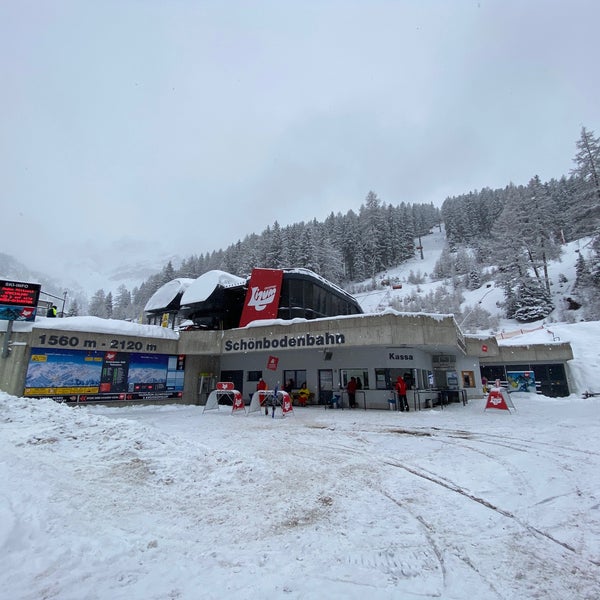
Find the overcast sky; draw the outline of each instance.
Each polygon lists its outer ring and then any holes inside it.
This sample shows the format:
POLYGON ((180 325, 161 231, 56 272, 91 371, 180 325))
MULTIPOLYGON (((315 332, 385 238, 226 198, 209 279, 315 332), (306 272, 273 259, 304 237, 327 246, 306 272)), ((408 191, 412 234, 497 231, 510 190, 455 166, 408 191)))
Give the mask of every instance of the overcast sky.
POLYGON ((0 115, 0 188, 2 211, 1 250, 34 267, 46 267, 45 258, 62 267, 88 256, 115 266, 143 253, 186 256, 223 248, 278 221, 282 225, 358 209, 371 189, 386 203, 442 203, 445 198, 478 189, 525 183, 536 173, 544 180, 569 174, 582 124, 600 135, 598 60, 600 56, 600 3, 596 0, 284 1, 120 0, 23 0, 0 3, 0 65, 2 84, 0 115))

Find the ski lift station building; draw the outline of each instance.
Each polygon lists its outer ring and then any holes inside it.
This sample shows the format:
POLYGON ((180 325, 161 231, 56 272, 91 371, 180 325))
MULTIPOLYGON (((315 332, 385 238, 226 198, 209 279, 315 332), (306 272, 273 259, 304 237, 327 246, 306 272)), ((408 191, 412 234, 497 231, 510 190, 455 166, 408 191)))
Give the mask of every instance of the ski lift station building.
POLYGON ((451 314, 400 313, 390 309, 380 313, 364 314, 356 298, 307 269, 254 269, 250 278, 242 278, 220 271, 209 272, 196 279, 176 279, 161 287, 146 304, 146 325, 90 317, 38 318, 32 322, 14 322, 10 328, 0 322, 0 340, 4 349, 0 364, 0 389, 16 396, 49 397, 68 402, 154 402, 203 404, 218 382, 230 381, 248 403, 262 377, 270 389, 281 388, 291 380, 292 397, 305 382, 311 392, 309 404, 328 406, 336 395, 342 405, 348 406, 345 387, 352 376, 362 383, 356 398, 360 408, 388 409, 398 375, 408 381, 410 409, 441 402, 483 397, 482 377, 509 385, 514 374, 526 373, 536 384, 528 391, 563 397, 570 394, 568 361, 573 357, 570 343, 559 341, 527 346, 499 346, 495 337, 464 335, 451 314))

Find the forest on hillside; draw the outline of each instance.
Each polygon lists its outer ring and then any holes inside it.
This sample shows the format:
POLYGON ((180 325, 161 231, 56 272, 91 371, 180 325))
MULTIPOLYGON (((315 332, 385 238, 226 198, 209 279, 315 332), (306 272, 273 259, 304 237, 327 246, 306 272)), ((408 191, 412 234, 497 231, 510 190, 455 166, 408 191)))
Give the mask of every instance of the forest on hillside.
MULTIPOLYGON (((448 243, 431 277, 452 280, 454 288, 452 294, 456 297, 461 288, 475 289, 491 278, 504 287, 506 298, 504 309, 507 317, 526 322, 542 318, 553 310, 548 273, 548 262, 557 258, 562 243, 588 236, 592 237, 590 258, 579 257, 574 305, 585 305, 585 319, 600 319, 600 145, 600 138, 584 127, 577 142, 573 168, 569 174, 546 182, 534 175, 526 185, 507 184, 503 189, 482 189, 446 199, 439 210, 431 204, 388 204, 370 190, 358 212, 331 214, 322 222, 314 220, 281 227, 276 221, 259 234, 252 234, 224 249, 188 257, 176 268, 171 262, 132 291, 121 285, 114 296, 100 288, 90 302, 86 314, 123 319, 138 319, 147 301, 159 287, 177 277, 196 278, 208 271, 218 269, 240 276, 248 276, 253 267, 273 268, 302 267, 310 269, 331 281, 352 290, 360 281, 363 289, 378 286, 378 274, 413 257, 422 237, 444 222, 448 243)), ((427 310, 447 312, 448 298, 441 298, 427 302, 427 310)), ((399 307, 403 310, 424 310, 423 301, 399 307)), ((77 305, 71 305, 68 315, 83 314, 77 305)))

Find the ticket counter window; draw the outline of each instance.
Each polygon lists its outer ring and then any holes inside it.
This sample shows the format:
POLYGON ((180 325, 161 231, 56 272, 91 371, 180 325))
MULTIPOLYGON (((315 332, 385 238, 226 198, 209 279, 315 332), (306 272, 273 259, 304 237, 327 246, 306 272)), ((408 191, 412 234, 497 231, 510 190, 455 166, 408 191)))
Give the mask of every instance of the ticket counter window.
POLYGON ((462 376, 463 387, 466 388, 474 388, 475 386, 475 381, 474 372, 472 371, 463 371, 461 372, 462 376))

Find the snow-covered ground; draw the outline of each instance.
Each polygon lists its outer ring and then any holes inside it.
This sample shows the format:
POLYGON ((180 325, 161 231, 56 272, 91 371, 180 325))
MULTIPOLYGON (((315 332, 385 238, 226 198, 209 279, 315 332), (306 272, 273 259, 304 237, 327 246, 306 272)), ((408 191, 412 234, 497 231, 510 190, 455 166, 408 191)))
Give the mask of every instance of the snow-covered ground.
POLYGON ((484 410, 484 400, 419 412, 325 410, 319 407, 295 408, 293 416, 231 415, 229 408, 206 412, 195 406, 71 408, 48 400, 27 400, 0 394, 0 587, 2 598, 14 600, 59 600, 322 598, 391 598, 597 600, 600 580, 600 399, 552 398, 512 393, 516 412, 484 410))
MULTIPOLYGON (((295 408, 292 417, 232 414, 228 408, 205 412, 198 406, 70 407, 47 400, 17 398, 0 393, 0 597, 12 600, 110 600, 323 598, 334 599, 392 598, 598 600, 600 587, 600 397, 581 399, 583 390, 598 391, 600 322, 567 324, 547 322, 527 326, 507 322, 500 344, 571 342, 575 357, 568 367, 573 395, 558 400, 530 394, 511 394, 516 411, 485 410, 485 400, 416 412, 326 410, 319 407, 295 408)), ((156 327, 89 318, 60 319, 60 327, 106 329, 154 336, 156 327)), ((430 273, 444 237, 424 238, 425 260, 403 267, 430 273)), ((361 297, 366 312, 384 309, 386 290, 361 297)), ((492 301, 495 290, 478 290, 469 303, 492 301)), ((35 326, 57 327, 57 320, 40 318, 35 326)), ((565 272, 568 258, 553 268, 565 272)), ((15 330, 30 328, 32 324, 15 323, 15 330)))

